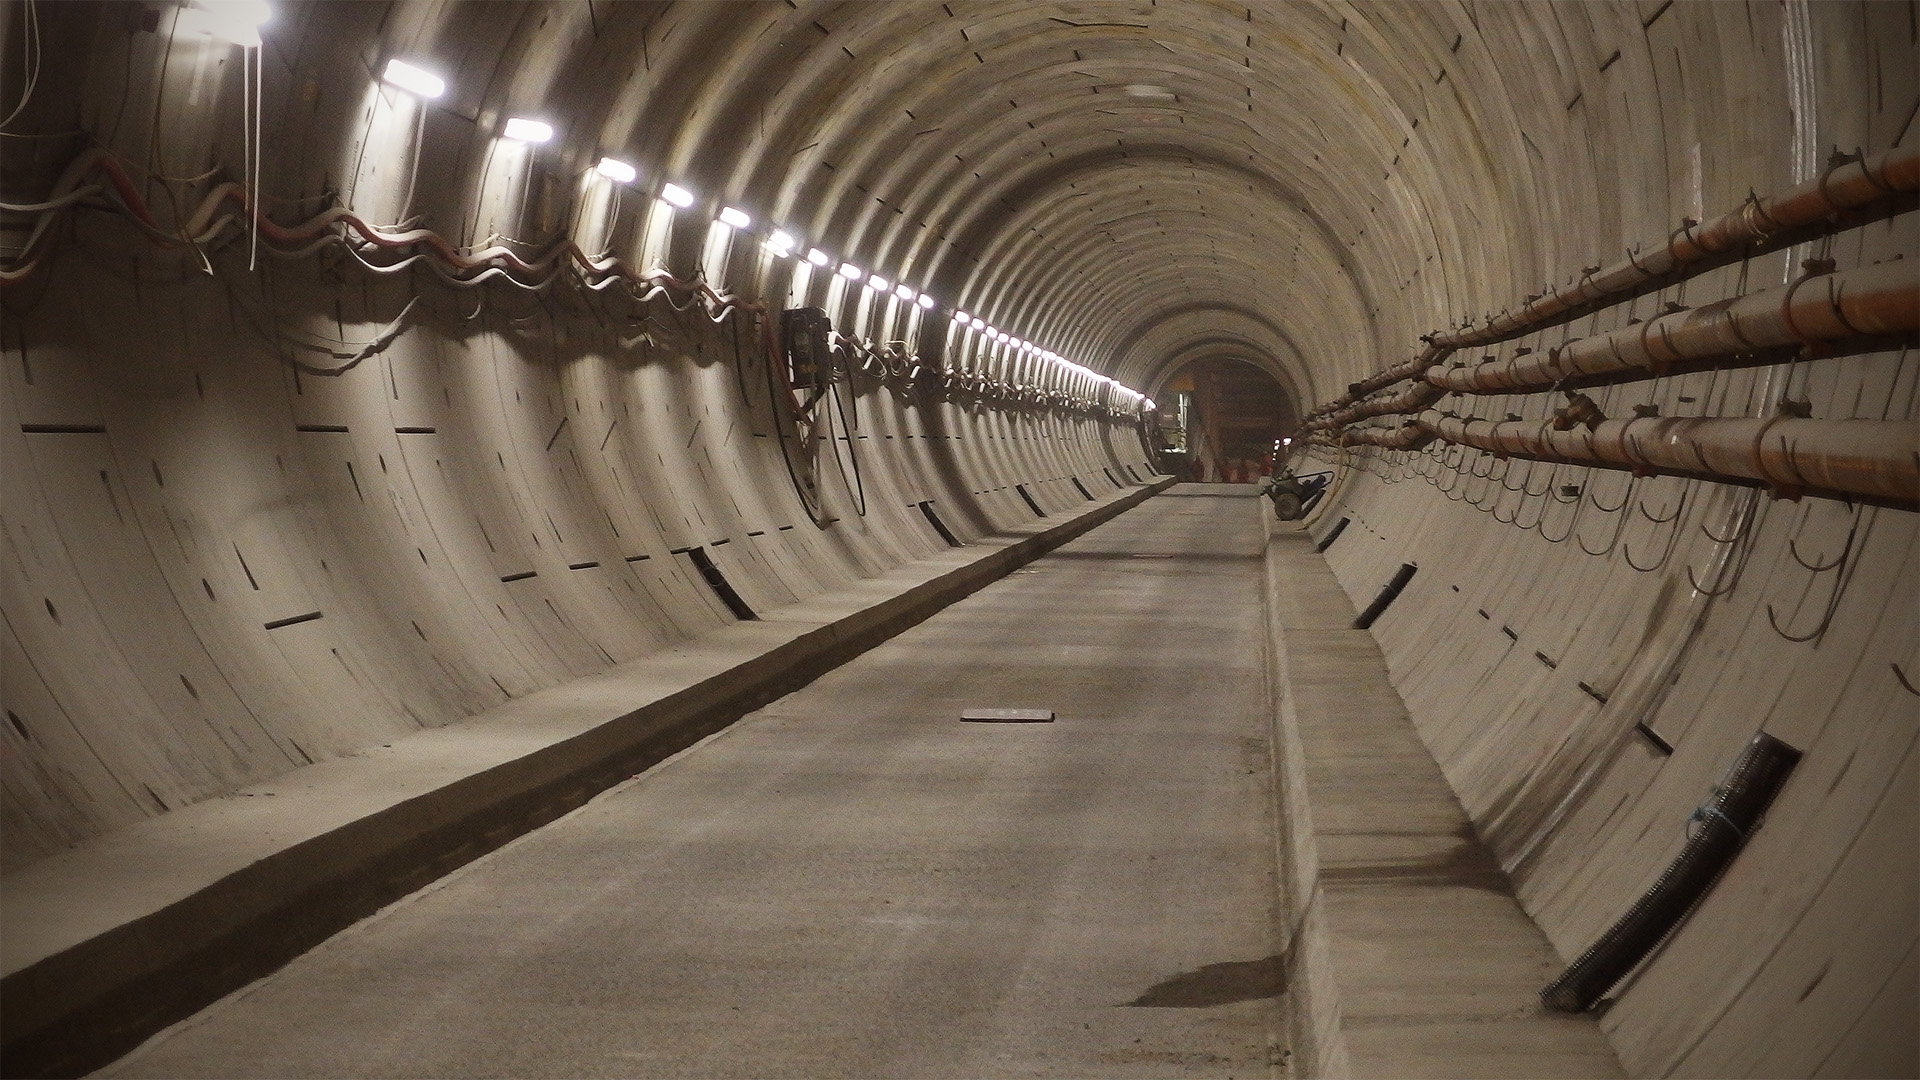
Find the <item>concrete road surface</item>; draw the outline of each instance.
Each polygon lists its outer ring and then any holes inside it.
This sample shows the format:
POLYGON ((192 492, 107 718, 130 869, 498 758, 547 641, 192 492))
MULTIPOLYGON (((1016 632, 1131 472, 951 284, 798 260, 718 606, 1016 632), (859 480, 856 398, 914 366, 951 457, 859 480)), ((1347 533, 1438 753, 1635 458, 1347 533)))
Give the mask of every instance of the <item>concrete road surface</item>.
POLYGON ((1260 559, 1262 503, 1239 489, 1175 488, 586 806, 367 920, 106 1069, 109 1076, 686 1076, 709 1077, 1269 1076, 1286 1074, 1260 559), (964 724, 958 716, 972 707, 1036 707, 1058 713, 1053 724, 964 724))

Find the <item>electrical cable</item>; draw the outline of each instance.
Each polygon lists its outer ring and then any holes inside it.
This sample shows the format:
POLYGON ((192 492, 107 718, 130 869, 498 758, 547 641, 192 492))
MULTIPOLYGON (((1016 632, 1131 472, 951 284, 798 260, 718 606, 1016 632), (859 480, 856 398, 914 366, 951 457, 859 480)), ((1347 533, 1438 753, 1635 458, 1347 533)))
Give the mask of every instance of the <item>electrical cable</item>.
MULTIPOLYGON (((852 467, 852 484, 847 482, 847 471, 844 467, 840 469, 843 483, 856 500, 856 516, 865 517, 867 513, 867 505, 862 476, 855 444, 856 434, 848 422, 846 410, 837 380, 830 380, 829 387, 847 446, 847 455, 852 467)), ((847 373, 848 393, 852 392, 852 372, 850 367, 847 373)), ((838 450, 836 446, 836 465, 839 460, 838 450)), ((828 430, 831 436, 831 422, 828 430)))
MULTIPOLYGON (((310 257, 326 247, 339 247, 368 272, 389 276, 422 264, 446 283, 466 289, 497 280, 528 292, 544 292, 565 275, 584 291, 603 292, 619 284, 639 303, 663 298, 676 313, 698 306, 715 326, 740 313, 760 317, 769 339, 776 314, 764 303, 717 291, 701 279, 683 280, 661 268, 642 273, 616 256, 590 256, 563 234, 526 257, 499 243, 463 252, 433 230, 412 227, 378 228, 339 204, 327 207, 296 225, 279 225, 261 209, 263 201, 303 203, 312 199, 276 199, 259 190, 263 173, 264 64, 262 55, 249 51, 250 83, 248 164, 241 181, 216 183, 191 213, 183 213, 169 184, 202 181, 218 174, 217 168, 197 177, 165 177, 149 169, 138 169, 149 181, 158 179, 174 208, 173 229, 160 225, 118 155, 98 145, 82 151, 63 171, 48 197, 37 203, 0 204, 0 211, 38 215, 25 242, 10 258, 0 259, 0 287, 11 287, 40 269, 51 224, 74 208, 104 206, 125 215, 161 247, 192 247, 209 273, 213 267, 204 250, 236 226, 249 232, 249 270, 258 270, 260 252, 280 260, 310 257), (398 261, 376 261, 376 252, 393 252, 398 261), (95 173, 104 174, 105 183, 85 182, 95 173)), ((1127 411, 1053 389, 1025 395, 1012 386, 965 373, 927 368, 900 342, 877 343, 835 334, 833 342, 898 393, 912 393, 930 374, 935 385, 985 398, 1120 419, 1127 411)), ((864 482, 853 451, 854 495, 865 511, 864 482)), ((834 406, 852 439, 846 403, 836 387, 834 406)), ((769 379, 784 373, 784 364, 769 362, 769 379)), ((778 357, 777 341, 762 343, 770 357, 778 357)))
POLYGON ((23 36, 24 68, 26 72, 21 99, 0 123, 0 129, 11 123, 24 111, 31 100, 36 89, 42 61, 42 47, 37 4, 37 0, 24 0, 23 21, 27 31, 23 36))

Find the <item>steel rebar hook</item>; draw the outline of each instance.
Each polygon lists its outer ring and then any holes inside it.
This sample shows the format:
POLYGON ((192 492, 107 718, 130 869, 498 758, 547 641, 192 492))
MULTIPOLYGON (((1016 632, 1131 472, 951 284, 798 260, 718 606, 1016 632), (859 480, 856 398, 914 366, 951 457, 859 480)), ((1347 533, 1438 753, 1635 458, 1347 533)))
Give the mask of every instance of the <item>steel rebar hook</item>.
MULTIPOLYGON (((1576 542, 1587 554, 1598 557, 1610 555, 1619 542, 1627 517, 1623 515, 1616 519, 1616 529, 1606 546, 1597 551, 1587 547, 1583 538, 1576 537, 1576 542)), ((1621 502, 1611 509, 1603 507, 1595 496, 1588 499, 1596 509, 1606 514, 1614 514, 1625 507, 1632 498, 1633 491, 1638 481, 1637 476, 1629 479, 1621 502)))
MULTIPOLYGON (((1498 508, 1503 500, 1503 495, 1495 495, 1493 505, 1488 509, 1491 516, 1498 522, 1505 525, 1513 525, 1525 503, 1524 498, 1516 502, 1513 514, 1509 517, 1504 519, 1499 516, 1498 508)), ((1503 483, 1502 490, 1511 492, 1518 489, 1506 489, 1503 483)))
MULTIPOLYGON (((1630 540, 1622 544, 1621 548, 1624 560, 1635 570, 1643 573, 1656 571, 1671 558, 1683 529, 1676 525, 1669 533, 1669 538, 1659 559, 1649 566, 1640 566, 1632 556, 1630 540)), ((1683 514, 1690 492, 1691 484, 1688 489, 1684 489, 1673 514, 1663 519, 1651 519, 1657 524, 1675 520, 1683 514)))
MULTIPOLYGON (((1727 562, 1723 562, 1720 576, 1725 581, 1724 585, 1717 581, 1714 588, 1706 588, 1694 574, 1691 564, 1687 564, 1686 571, 1689 582, 1695 591, 1710 597, 1725 595, 1736 587, 1752 554, 1753 545, 1736 548, 1727 562), (1732 565, 1731 571, 1727 570, 1728 562, 1732 565)), ((1760 490, 1748 489, 1747 500, 1742 509, 1731 540, 1722 540, 1702 523, 1699 527, 1703 533, 1723 546, 1736 545, 1750 535, 1752 525, 1760 513, 1760 490)))
MULTIPOLYGON (((1546 498, 1539 496, 1532 496, 1534 503, 1538 508, 1535 521, 1531 525, 1517 526, 1523 531, 1538 529, 1543 521, 1549 506, 1549 502, 1546 498)), ((1516 507, 1514 519, 1511 523, 1516 524, 1521 511, 1528 501, 1524 497, 1516 507)))
POLYGON ((1798 643, 1816 640, 1824 636, 1836 613, 1844 590, 1850 582, 1852 567, 1844 566, 1850 558, 1859 530, 1864 504, 1857 504, 1841 557, 1832 565, 1842 567, 1834 580, 1834 585, 1819 623, 1812 631, 1805 635, 1794 635, 1781 628, 1772 602, 1766 605, 1768 620, 1773 629, 1787 640, 1798 643))
POLYGON ((1649 521, 1655 524, 1662 524, 1674 520, 1684 508, 1687 498, 1687 490, 1683 488, 1683 493, 1676 504, 1673 512, 1663 517, 1657 517, 1646 511, 1644 499, 1636 501, 1636 511, 1649 521))
POLYGON ((1566 542, 1577 528, 1581 513, 1585 505, 1585 500, 1576 497, 1573 501, 1574 507, 1570 514, 1566 529, 1558 539, 1554 538, 1545 533, 1544 522, 1545 507, 1543 503, 1542 519, 1539 526, 1540 535, 1550 543, 1558 544, 1566 542))
POLYGON ((1560 467, 1560 463, 1554 462, 1548 472, 1548 482, 1542 490, 1538 492, 1533 491, 1530 486, 1530 482, 1540 462, 1530 460, 1526 476, 1522 478, 1520 490, 1529 497, 1540 498, 1547 496, 1553 489, 1560 467))
POLYGON ((1639 477, 1633 477, 1628 480, 1625 492, 1621 501, 1613 507, 1609 508, 1601 505, 1597 495, 1590 495, 1590 500, 1596 509, 1604 513, 1611 514, 1623 509, 1632 498, 1632 493, 1638 481, 1639 477))
POLYGON ((1582 538, 1577 538, 1576 541, 1582 550, 1589 555, 1599 557, 1610 555, 1620 538, 1620 534, 1624 527, 1625 518, 1617 518, 1616 523, 1616 529, 1608 544, 1599 550, 1589 549, 1582 538))

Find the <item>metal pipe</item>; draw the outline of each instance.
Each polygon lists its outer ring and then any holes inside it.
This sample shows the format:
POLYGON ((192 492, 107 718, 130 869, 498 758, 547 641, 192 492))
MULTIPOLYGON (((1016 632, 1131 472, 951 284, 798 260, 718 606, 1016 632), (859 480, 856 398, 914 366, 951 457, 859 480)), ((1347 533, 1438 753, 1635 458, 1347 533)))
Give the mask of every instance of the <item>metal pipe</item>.
POLYGON ((1803 495, 1862 499, 1899 509, 1920 510, 1920 421, 1820 420, 1781 415, 1770 418, 1682 418, 1638 417, 1621 420, 1595 419, 1589 428, 1557 429, 1554 421, 1486 421, 1441 415, 1421 418, 1393 431, 1361 430, 1341 433, 1338 443, 1414 450, 1438 439, 1511 457, 1631 471, 1638 475, 1668 475, 1767 487, 1776 497, 1797 498, 1803 495))
POLYGON ((1920 148, 1903 147, 1866 160, 1835 160, 1821 176, 1769 197, 1751 196, 1743 206, 1703 225, 1686 220, 1658 250, 1642 255, 1629 252, 1626 259, 1608 268, 1592 267, 1565 292, 1551 286, 1516 312, 1503 312, 1480 325, 1426 336, 1418 357, 1350 385, 1347 393, 1308 412, 1309 420, 1343 409, 1384 388, 1417 376, 1458 349, 1487 345, 1515 338, 1677 283, 1717 267, 1912 210, 1920 187, 1920 148))
MULTIPOLYGON (((1789 359, 1803 348, 1822 356, 1884 347, 1920 330, 1920 280, 1912 263, 1896 261, 1847 271, 1806 277, 1787 285, 1660 316, 1646 322, 1537 353, 1460 368, 1430 370, 1425 377, 1434 388, 1461 393, 1533 392, 1644 379, 1708 367, 1763 366, 1789 359)), ((1326 418, 1330 423, 1371 403, 1326 418)), ((1410 403, 1427 404, 1414 395, 1400 395, 1410 403)), ((1373 415, 1401 410, 1382 408, 1373 415)))
POLYGON ((1386 415, 1419 413, 1445 396, 1446 391, 1427 381, 1423 381, 1392 397, 1362 401, 1303 424, 1301 430, 1306 433, 1338 429, 1368 418, 1386 415))
POLYGON ((1870 159, 1835 158, 1828 170, 1817 177, 1769 197, 1751 196, 1743 206, 1703 225, 1687 220, 1658 250, 1629 256, 1606 269, 1594 268, 1566 292, 1553 288, 1515 312, 1496 315, 1480 327, 1435 336, 1434 344, 1455 348, 1492 344, 1537 330, 1746 258, 1913 209, 1920 184, 1920 147, 1897 148, 1870 159))

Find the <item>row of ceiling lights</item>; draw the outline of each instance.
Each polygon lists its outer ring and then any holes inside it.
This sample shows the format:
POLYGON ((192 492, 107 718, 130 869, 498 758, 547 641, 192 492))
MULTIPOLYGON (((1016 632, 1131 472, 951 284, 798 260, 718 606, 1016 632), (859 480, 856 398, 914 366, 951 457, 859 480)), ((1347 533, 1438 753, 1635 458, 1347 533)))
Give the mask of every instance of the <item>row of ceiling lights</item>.
MULTIPOLYGON (((272 18, 267 0, 193 0, 191 29, 209 33, 251 48, 260 44, 259 28, 272 18)), ((982 318, 955 310, 951 319, 960 328, 981 333, 986 339, 1047 360, 1102 384, 1107 384, 1139 402, 1143 395, 1079 364, 987 324, 982 318)), ((420 67, 394 57, 384 66, 383 82, 424 99, 437 99, 446 92, 446 80, 420 67)), ((839 263, 838 276, 930 311, 938 306, 936 299, 903 283, 893 283, 876 273, 870 274, 850 262, 839 263)), ((556 132, 544 121, 517 117, 505 120, 502 137, 529 144, 548 143, 556 132)), ((597 174, 619 184, 633 183, 639 173, 632 164, 605 156, 596 165, 597 174)), ((786 258, 797 253, 799 242, 785 230, 775 229, 763 244, 775 257, 786 258)), ((696 201, 692 191, 670 182, 663 184, 658 198, 677 208, 688 208, 696 201)), ((734 230, 749 230, 753 218, 733 206, 723 206, 716 219, 734 230)), ((834 259, 819 248, 808 248, 805 257, 809 265, 825 268, 834 259)))

